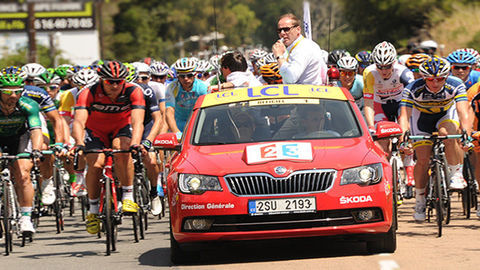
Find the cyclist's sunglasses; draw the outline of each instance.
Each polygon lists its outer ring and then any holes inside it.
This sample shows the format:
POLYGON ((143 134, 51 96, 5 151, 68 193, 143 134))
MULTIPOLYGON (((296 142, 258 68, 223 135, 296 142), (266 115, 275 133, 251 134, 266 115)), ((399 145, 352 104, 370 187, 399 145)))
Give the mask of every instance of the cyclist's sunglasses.
POLYGON ((189 79, 193 78, 195 75, 191 73, 187 74, 179 74, 178 77, 182 79, 188 78, 189 79))
POLYGON ((165 79, 167 75, 158 75, 160 76, 155 75, 151 75, 151 78, 154 80, 161 80, 165 79))
POLYGON ((377 69, 382 70, 387 70, 392 68, 392 67, 391 63, 390 65, 376 65, 377 69))
POLYGON ((120 85, 125 83, 125 79, 104 79, 103 81, 110 85, 115 85, 113 84, 120 85))
POLYGON ((352 76, 356 74, 356 72, 351 70, 350 71, 342 70, 341 72, 340 70, 340 75, 343 76, 352 76))
POLYGON ((409 70, 413 71, 411 72, 419 72, 419 68, 413 68, 409 70))
POLYGON ((16 94, 20 94, 25 90, 22 88, 16 88, 12 89, 0 89, 1 92, 7 95, 11 95, 15 93, 16 94))
POLYGON ((149 79, 151 77, 149 76, 139 76, 140 80, 144 81, 149 79))
POLYGON ((52 85, 48 86, 41 86, 39 87, 45 90, 49 89, 48 88, 53 91, 54 91, 60 88, 58 85, 52 85))
POLYGON ((433 81, 437 81, 436 82, 440 81, 440 82, 445 80, 447 78, 445 77, 426 77, 425 80, 427 81, 431 81, 429 82, 433 81))
POLYGON ((471 68, 471 66, 465 66, 453 65, 453 69, 456 70, 461 70, 459 69, 466 70, 467 70, 471 68))

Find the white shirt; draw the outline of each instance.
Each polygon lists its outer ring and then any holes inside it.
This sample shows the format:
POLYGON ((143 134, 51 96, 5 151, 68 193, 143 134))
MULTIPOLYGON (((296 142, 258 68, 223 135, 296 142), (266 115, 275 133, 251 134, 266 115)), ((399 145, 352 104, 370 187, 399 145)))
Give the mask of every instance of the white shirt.
POLYGON ((148 84, 153 90, 158 101, 158 103, 165 102, 166 88, 164 84, 158 82, 150 81, 149 80, 148 84))
POLYGON ((313 41, 300 36, 288 46, 284 56, 285 56, 286 60, 281 66, 279 72, 282 75, 283 83, 288 84, 305 84, 322 85, 327 82, 327 66, 322 56, 322 51, 319 46, 313 41))
POLYGON ((226 81, 231 83, 233 84, 235 88, 242 87, 250 87, 259 86, 263 85, 254 75, 253 73, 247 70, 246 72, 236 71, 231 73, 227 76, 226 81))

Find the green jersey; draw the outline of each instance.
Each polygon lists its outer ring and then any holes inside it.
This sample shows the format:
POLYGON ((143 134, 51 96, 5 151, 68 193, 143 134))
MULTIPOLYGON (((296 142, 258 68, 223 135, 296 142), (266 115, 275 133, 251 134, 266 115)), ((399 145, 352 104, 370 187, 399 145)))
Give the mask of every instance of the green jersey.
POLYGON ((18 136, 24 134, 28 129, 32 129, 41 128, 41 123, 39 114, 40 110, 39 105, 33 100, 29 98, 21 96, 17 103, 13 113, 6 115, 0 110, 0 137, 5 137, 18 136))

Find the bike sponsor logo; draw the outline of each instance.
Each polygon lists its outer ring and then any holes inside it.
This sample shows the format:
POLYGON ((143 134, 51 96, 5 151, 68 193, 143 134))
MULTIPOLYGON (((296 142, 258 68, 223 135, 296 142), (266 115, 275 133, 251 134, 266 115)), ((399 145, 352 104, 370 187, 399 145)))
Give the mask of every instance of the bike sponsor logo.
POLYGON ((235 208, 235 205, 232 203, 209 203, 207 204, 181 204, 181 210, 195 210, 214 209, 231 209, 235 208))
POLYGON ((369 202, 373 202, 373 201, 370 195, 366 195, 368 196, 352 196, 348 197, 346 196, 342 196, 340 199, 340 204, 345 204, 358 203, 369 202))

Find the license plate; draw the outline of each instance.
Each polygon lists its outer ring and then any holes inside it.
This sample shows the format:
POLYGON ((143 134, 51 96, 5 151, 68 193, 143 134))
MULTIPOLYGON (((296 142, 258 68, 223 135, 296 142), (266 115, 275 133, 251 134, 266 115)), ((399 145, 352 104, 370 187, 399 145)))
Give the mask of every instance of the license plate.
POLYGON ((316 201, 315 197, 306 197, 304 198, 290 198, 272 199, 250 200, 248 205, 250 215, 263 215, 286 214, 298 213, 315 212, 316 210, 316 201))

